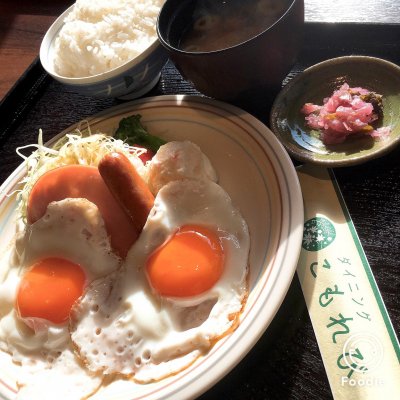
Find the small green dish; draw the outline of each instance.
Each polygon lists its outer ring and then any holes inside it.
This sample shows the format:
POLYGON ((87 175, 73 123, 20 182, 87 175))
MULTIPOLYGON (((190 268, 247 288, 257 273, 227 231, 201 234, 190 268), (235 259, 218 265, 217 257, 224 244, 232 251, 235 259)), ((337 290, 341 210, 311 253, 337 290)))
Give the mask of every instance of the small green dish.
POLYGON ((319 63, 305 70, 286 85, 278 95, 273 104, 270 116, 270 126, 272 130, 287 150, 291 156, 300 161, 323 165, 330 167, 338 167, 359 164, 383 155, 400 143, 400 67, 392 63, 382 59, 365 56, 344 56, 319 63), (344 143, 325 146, 319 138, 320 133, 306 125, 305 116, 300 111, 303 105, 308 102, 322 104, 325 97, 331 96, 334 90, 339 88, 345 81, 351 86, 360 86, 383 96, 383 117, 378 122, 378 126, 385 126, 390 125, 392 129, 390 136, 384 140, 375 140, 367 136, 347 138, 344 143))

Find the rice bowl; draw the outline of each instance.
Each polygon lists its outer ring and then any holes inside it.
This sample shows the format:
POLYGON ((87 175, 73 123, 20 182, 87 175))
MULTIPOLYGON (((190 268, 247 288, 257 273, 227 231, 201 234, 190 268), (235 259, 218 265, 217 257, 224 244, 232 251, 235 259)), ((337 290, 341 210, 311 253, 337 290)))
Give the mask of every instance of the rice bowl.
POLYGON ((43 39, 40 50, 40 60, 47 73, 60 82, 69 86, 75 91, 85 95, 97 97, 124 97, 130 99, 140 97, 156 85, 160 77, 160 72, 167 60, 167 54, 160 44, 156 35, 151 34, 151 30, 155 30, 155 21, 158 15, 157 6, 164 0, 154 0, 135 2, 124 0, 111 0, 108 5, 119 5, 114 11, 113 17, 103 16, 102 12, 108 8, 104 0, 97 6, 93 1, 94 7, 92 12, 82 11, 88 17, 82 17, 79 23, 73 22, 80 29, 71 35, 70 28, 63 30, 75 16, 75 6, 79 9, 81 2, 75 4, 62 13, 49 29, 43 39), (132 30, 128 27, 133 19, 121 21, 127 10, 126 6, 129 2, 138 11, 135 18, 142 20, 142 15, 148 16, 141 21, 145 26, 141 32, 136 28, 132 30), (139 16, 142 8, 151 10, 151 16, 147 11, 139 16), (102 31, 101 39, 96 36, 98 30, 102 31), (154 21, 153 27, 149 26, 152 17, 154 21), (93 22, 83 21, 87 18, 93 22), (138 46, 134 52, 134 46, 138 46))

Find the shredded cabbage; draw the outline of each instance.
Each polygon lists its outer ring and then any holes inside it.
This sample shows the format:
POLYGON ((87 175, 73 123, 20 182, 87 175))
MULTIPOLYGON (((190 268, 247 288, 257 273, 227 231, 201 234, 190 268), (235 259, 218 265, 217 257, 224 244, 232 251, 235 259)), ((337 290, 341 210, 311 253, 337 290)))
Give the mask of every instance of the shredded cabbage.
POLYGON ((131 161, 140 175, 145 176, 146 168, 138 157, 146 150, 131 146, 120 139, 116 139, 110 136, 100 133, 91 135, 90 128, 83 132, 78 129, 76 131, 67 134, 57 141, 52 147, 48 147, 43 144, 43 134, 41 129, 39 130, 38 143, 17 148, 17 154, 21 156, 25 161, 26 169, 26 175, 20 182, 23 186, 18 192, 18 212, 24 221, 26 221, 26 210, 30 191, 35 183, 45 172, 58 167, 74 164, 97 166, 101 158, 107 153, 114 151, 118 151, 124 153, 131 161), (29 156, 25 156, 21 151, 27 148, 36 148, 29 156))

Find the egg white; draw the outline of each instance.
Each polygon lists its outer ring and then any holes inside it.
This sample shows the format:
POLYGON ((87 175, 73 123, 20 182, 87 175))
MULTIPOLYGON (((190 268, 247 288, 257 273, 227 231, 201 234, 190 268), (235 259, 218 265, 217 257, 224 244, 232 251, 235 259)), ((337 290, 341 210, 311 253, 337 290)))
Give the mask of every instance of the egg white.
POLYGON ((246 296, 246 281, 249 246, 249 234, 247 225, 227 194, 221 187, 212 181, 178 180, 169 183, 161 188, 156 197, 154 206, 141 235, 130 251, 122 269, 115 274, 94 282, 74 310, 71 328, 71 337, 89 369, 107 374, 117 373, 132 376, 138 382, 148 382, 157 380, 183 369, 212 346, 215 341, 235 325, 246 296), (220 238, 225 254, 225 268, 220 280, 208 291, 192 298, 162 298, 152 291, 145 273, 146 261, 150 254, 180 227, 187 224, 197 224, 214 230, 220 238))
POLYGON ((39 259, 46 257, 62 257, 80 265, 84 270, 88 282, 108 274, 117 269, 121 260, 113 253, 103 219, 96 205, 84 198, 68 198, 63 200, 50 203, 47 208, 46 214, 40 219, 27 227, 23 236, 18 240, 17 249, 21 257, 21 263, 25 268, 39 259))

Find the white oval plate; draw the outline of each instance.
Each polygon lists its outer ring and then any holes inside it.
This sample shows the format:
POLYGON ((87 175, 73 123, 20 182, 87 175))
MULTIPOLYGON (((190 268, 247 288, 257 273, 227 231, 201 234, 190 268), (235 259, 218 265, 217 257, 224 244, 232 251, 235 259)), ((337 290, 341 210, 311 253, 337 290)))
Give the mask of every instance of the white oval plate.
MULTIPOLYGON (((258 120, 242 110, 227 104, 195 96, 162 96, 142 99, 116 106, 88 119, 92 133, 99 131, 111 134, 115 131, 121 118, 136 113, 142 114, 142 122, 150 132, 168 140, 190 140, 198 144, 211 161, 218 173, 220 185, 230 194, 234 203, 241 211, 248 224, 251 238, 249 283, 250 289, 248 300, 243 312, 240 325, 234 332, 218 342, 207 354, 181 373, 156 383, 140 385, 129 382, 117 382, 101 390, 91 398, 92 400, 171 399, 189 399, 200 395, 226 375, 248 352, 267 328, 284 299, 295 271, 301 246, 303 227, 303 206, 301 192, 296 172, 288 155, 273 133, 258 120)), ((13 238, 16 201, 14 196, 8 197, 26 172, 22 164, 0 188, 0 250, 13 238)), ((2 368, 0 374, 0 393, 8 399, 15 399, 15 386, 12 368, 8 370, 0 358, 2 368)), ((74 129, 77 124, 60 134, 58 137, 74 129)))

